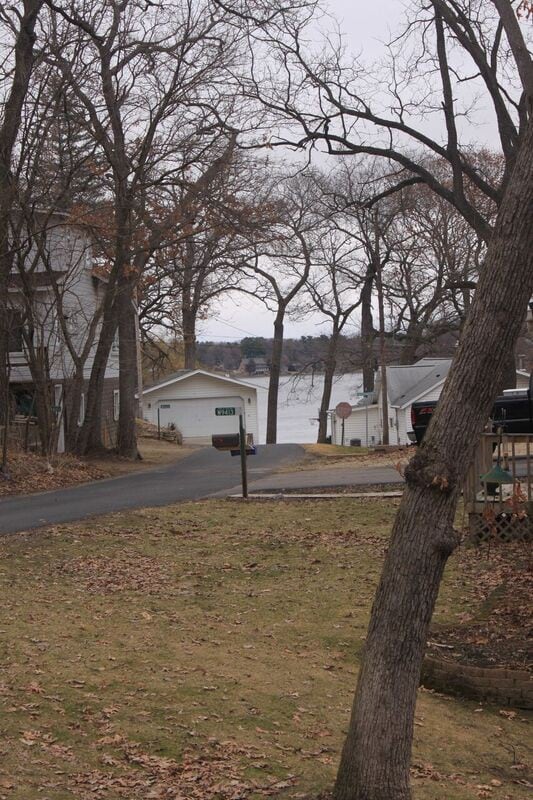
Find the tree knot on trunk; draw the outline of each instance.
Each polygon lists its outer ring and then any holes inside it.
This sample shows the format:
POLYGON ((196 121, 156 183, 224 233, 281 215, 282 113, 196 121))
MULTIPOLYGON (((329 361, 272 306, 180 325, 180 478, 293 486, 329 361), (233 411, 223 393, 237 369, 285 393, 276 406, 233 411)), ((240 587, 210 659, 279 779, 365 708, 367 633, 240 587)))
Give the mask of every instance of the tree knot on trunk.
POLYGON ((435 543, 436 551, 447 559, 452 554, 460 544, 461 540, 461 533, 451 526, 450 527, 440 532, 439 536, 435 543))
POLYGON ((457 482, 457 476, 456 469, 448 464, 440 457, 430 450, 422 448, 415 455, 411 460, 405 469, 405 479, 407 484, 414 487, 433 488, 440 492, 451 493, 455 489, 457 482))

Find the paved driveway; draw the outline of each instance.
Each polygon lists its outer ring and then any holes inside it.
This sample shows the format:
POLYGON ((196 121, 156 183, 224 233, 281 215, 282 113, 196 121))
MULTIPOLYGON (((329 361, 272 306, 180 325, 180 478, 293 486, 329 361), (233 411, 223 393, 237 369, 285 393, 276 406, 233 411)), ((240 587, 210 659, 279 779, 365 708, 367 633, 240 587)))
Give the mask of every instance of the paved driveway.
POLYGON ((281 491, 286 490, 328 488, 347 486, 358 486, 403 483, 403 478, 394 467, 365 465, 361 466, 352 463, 350 466, 340 467, 329 467, 325 466, 321 469, 303 470, 292 472, 285 472, 264 477, 250 483, 249 492, 281 491))
MULTIPOLYGON (((197 499, 223 491, 238 490, 240 479, 240 458, 206 447, 173 464, 117 478, 104 480, 56 491, 33 495, 17 496, 0 500, 0 533, 6 534, 53 524, 63 523, 118 511, 149 506, 162 506, 180 501, 197 499)), ((249 458, 248 463, 250 484, 256 478, 265 476, 282 466, 301 459, 305 451, 298 445, 282 444, 276 445, 258 446, 256 455, 249 458)))

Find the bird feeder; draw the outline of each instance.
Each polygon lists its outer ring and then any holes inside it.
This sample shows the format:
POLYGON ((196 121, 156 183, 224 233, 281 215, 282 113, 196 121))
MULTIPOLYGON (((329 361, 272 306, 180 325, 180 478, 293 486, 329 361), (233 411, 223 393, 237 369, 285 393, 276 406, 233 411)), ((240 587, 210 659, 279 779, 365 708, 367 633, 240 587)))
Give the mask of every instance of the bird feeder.
POLYGON ((503 429, 499 426, 498 431, 499 436, 498 443, 497 460, 495 465, 485 474, 479 478, 484 487, 485 496, 495 497, 499 490, 501 500, 501 487, 504 485, 513 485, 515 480, 512 474, 501 466, 501 450, 503 429))

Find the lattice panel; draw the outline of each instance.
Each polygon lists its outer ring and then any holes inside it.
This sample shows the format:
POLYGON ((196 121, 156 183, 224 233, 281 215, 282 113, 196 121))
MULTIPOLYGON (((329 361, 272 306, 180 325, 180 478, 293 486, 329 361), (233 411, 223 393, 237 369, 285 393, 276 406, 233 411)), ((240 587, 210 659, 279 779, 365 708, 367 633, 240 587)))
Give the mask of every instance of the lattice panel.
POLYGON ((521 516, 507 512, 488 516, 480 513, 469 513, 469 525, 467 541, 479 544, 491 541, 498 541, 503 543, 521 541, 533 541, 533 520, 529 515, 521 516))

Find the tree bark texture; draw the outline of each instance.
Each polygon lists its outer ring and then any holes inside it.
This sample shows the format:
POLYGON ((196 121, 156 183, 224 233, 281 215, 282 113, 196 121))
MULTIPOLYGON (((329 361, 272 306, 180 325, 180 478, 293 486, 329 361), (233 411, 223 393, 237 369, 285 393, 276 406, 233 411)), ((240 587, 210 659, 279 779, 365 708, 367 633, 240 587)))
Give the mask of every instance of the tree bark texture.
POLYGON ((117 452, 121 457, 135 459, 138 455, 136 429, 136 407, 137 403, 135 396, 138 388, 137 371, 136 313, 133 299, 134 293, 134 285, 128 278, 123 281, 119 280, 117 299, 119 342, 119 382, 120 404, 117 438, 117 452))
POLYGON ((182 309, 182 330, 184 350, 184 369, 195 369, 196 365, 196 311, 184 305, 182 309))
POLYGON ((41 452, 43 456, 49 456, 53 451, 53 436, 56 425, 56 421, 53 410, 52 387, 47 352, 45 347, 41 345, 35 348, 29 337, 25 336, 25 348, 34 391, 34 413, 37 419, 37 424, 41 445, 41 452))
POLYGON ((12 255, 9 240, 9 229, 14 193, 11 169, 11 160, 19 129, 22 112, 34 63, 35 25, 44 0, 25 0, 20 18, 20 26, 15 45, 15 63, 10 93, 3 107, 2 121, 0 125, 0 416, 5 416, 9 403, 8 352, 8 286, 12 265, 12 255))
POLYGON ((445 563, 459 542, 452 528, 458 494, 490 411, 506 361, 513 351, 533 288, 533 124, 530 120, 524 133, 514 169, 498 218, 479 283, 444 390, 421 447, 406 469, 407 485, 395 523, 372 613, 350 723, 334 792, 335 800, 406 800, 410 799, 409 770, 415 706, 419 677, 429 626, 445 563))
POLYGON ((90 376, 87 392, 85 418, 77 436, 76 445, 76 452, 81 455, 86 455, 91 452, 103 449, 102 432, 102 402, 105 374, 110 353, 117 327, 117 320, 113 292, 108 286, 105 297, 103 319, 90 376))
POLYGON ((275 444, 277 440, 277 419, 279 386, 283 345, 285 307, 279 307, 274 323, 274 332, 270 370, 270 374, 267 405, 267 421, 266 444, 275 444))
POLYGON ((317 443, 325 443, 327 436, 327 413, 331 400, 332 389, 337 360, 337 350, 340 331, 334 328, 328 344, 328 348, 325 365, 323 390, 319 412, 319 426, 317 439, 317 443))
POLYGON ((67 452, 71 452, 75 450, 78 431, 78 422, 80 414, 81 398, 84 382, 84 373, 83 366, 75 368, 74 374, 69 380, 64 383, 64 404, 66 409, 65 426, 65 448, 67 452))
POLYGON ((382 443, 389 446, 389 419, 388 396, 387 371, 387 358, 385 328, 384 302, 383 289, 381 277, 381 266, 379 260, 379 253, 378 251, 376 270, 376 284, 378 296, 379 328, 380 371, 381 379, 382 433, 382 443))
POLYGON ((374 372, 375 360, 373 347, 376 333, 373 323, 372 306, 372 291, 374 279, 374 272, 372 267, 369 267, 361 293, 361 347, 363 379, 363 392, 374 392, 374 372))

